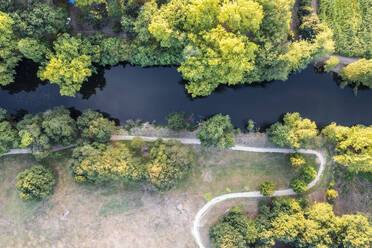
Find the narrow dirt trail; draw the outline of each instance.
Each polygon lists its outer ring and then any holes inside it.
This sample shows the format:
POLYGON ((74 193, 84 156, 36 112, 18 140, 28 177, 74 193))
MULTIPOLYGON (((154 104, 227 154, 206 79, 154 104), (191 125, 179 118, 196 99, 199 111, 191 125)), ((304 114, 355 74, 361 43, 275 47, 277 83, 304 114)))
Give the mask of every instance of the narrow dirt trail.
MULTIPOLYGON (((201 226, 201 221, 211 207, 219 203, 226 200, 240 198, 260 198, 265 197, 258 191, 252 191, 248 192, 244 192, 225 194, 214 198, 203 206, 197 213, 194 218, 191 232, 197 245, 201 248, 206 248, 203 243, 199 229, 201 226)), ((264 153, 294 153, 295 151, 291 149, 279 148, 271 148, 253 147, 241 145, 238 145, 231 148, 231 150, 264 153)), ((296 152, 315 155, 319 159, 320 165, 316 178, 307 185, 309 189, 315 186, 322 176, 326 165, 326 160, 322 153, 314 150, 306 149, 301 149, 296 152)), ((199 139, 181 138, 161 138, 165 140, 175 139, 184 144, 200 144, 199 139)), ((285 189, 283 190, 278 190, 274 192, 273 196, 284 196, 297 195, 292 189, 285 189)), ((0 156, 22 154, 28 154, 32 152, 30 149, 13 149, 9 152, 0 156)), ((110 139, 114 141, 127 140, 131 140, 137 136, 120 135, 113 135, 110 139)), ((162 137, 151 137, 139 136, 145 141, 154 141, 162 137)), ((66 147, 57 147, 52 150, 54 151, 59 151, 71 148, 73 145, 66 147)))

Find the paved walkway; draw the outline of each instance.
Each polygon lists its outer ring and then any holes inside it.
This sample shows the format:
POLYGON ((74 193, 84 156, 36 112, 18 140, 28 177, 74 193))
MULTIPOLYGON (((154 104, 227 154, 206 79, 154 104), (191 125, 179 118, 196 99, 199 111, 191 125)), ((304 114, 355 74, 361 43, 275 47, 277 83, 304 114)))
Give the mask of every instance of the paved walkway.
MULTIPOLYGON (((192 229, 192 234, 197 244, 200 248, 206 248, 203 243, 199 230, 201 221, 211 207, 212 207, 220 202, 230 199, 239 198, 260 198, 265 197, 258 191, 251 191, 249 192, 244 192, 225 194, 214 198, 203 206, 197 213, 194 219, 192 229)), ((271 148, 253 147, 238 145, 231 148, 231 150, 244 151, 248 152, 269 153, 294 153, 295 151, 291 149, 279 148, 271 148)), ((313 181, 308 184, 309 189, 313 187, 320 179, 323 174, 326 164, 326 160, 324 156, 320 152, 313 150, 305 149, 301 149, 297 151, 305 154, 311 154, 316 155, 320 163, 320 166, 316 177, 313 181)), ((197 139, 183 138, 161 138, 164 140, 168 140, 172 139, 177 140, 184 144, 200 144, 200 141, 197 139)), ((284 196, 297 195, 292 189, 285 189, 283 190, 278 190, 274 192, 273 196, 284 196)), ((0 155, 0 156, 20 154, 27 154, 31 153, 31 149, 12 149, 11 151, 5 154, 0 155)), ((137 136, 117 135, 113 135, 110 139, 116 141, 123 140, 131 140, 137 136)), ((139 136, 145 141, 154 141, 158 139, 158 137, 151 137, 139 136)), ((57 147, 52 150, 57 151, 68 149, 76 145, 72 145, 67 147, 57 147)))

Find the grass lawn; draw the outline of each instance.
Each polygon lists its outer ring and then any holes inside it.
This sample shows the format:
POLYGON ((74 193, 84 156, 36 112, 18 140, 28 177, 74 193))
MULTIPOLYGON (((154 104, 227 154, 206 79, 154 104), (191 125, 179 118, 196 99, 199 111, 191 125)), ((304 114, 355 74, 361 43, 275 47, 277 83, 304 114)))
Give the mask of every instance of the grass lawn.
MULTIPOLYGON (((177 187, 169 192, 161 193, 147 191, 137 185, 108 184, 100 186, 76 184, 69 171, 69 159, 71 155, 71 151, 55 153, 53 157, 44 163, 55 171, 58 176, 57 184, 53 195, 39 202, 25 202, 20 199, 15 188, 17 174, 27 168, 38 163, 30 155, 19 155, 0 158, 0 247, 82 247, 129 247, 133 248, 152 247, 167 247, 180 248, 189 247, 194 242, 190 232, 192 220, 198 210, 205 202, 204 195, 209 194, 213 196, 230 192, 256 190, 261 181, 270 180, 279 188, 286 188, 293 177, 297 176, 297 172, 288 165, 287 154, 253 153, 226 150, 222 151, 214 149, 203 150, 196 146, 198 157, 197 165, 190 176, 177 187), (184 212, 180 213, 177 209, 178 204, 182 204, 184 212), (62 217, 64 213, 68 213, 66 217, 62 217), (132 246, 122 246, 128 243, 132 246)), ((316 168, 315 156, 309 157, 316 168)), ((257 202, 251 200, 253 205, 257 202)))
MULTIPOLYGON (((214 196, 226 193, 257 190, 260 183, 264 181, 270 181, 275 184, 277 189, 281 189, 288 188, 291 180, 299 175, 299 171, 297 171, 289 165, 288 155, 277 153, 260 153, 224 150, 202 150, 198 150, 198 159, 196 168, 188 179, 179 186, 177 190, 181 192, 189 192, 195 194, 210 194, 214 196)), ((309 164, 317 170, 319 166, 315 161, 315 155, 305 155, 309 164)))
POLYGON ((372 0, 319 0, 319 17, 331 27, 334 32, 334 39, 336 43, 336 53, 346 56, 353 57, 359 57, 372 58, 372 0))

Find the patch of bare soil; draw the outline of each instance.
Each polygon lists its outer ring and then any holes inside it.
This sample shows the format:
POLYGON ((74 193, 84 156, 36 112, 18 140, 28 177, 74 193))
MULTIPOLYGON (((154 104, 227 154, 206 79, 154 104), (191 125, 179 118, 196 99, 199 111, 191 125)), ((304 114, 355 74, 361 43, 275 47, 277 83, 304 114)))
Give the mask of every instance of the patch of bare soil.
POLYGON ((335 213, 339 215, 346 214, 353 214, 358 212, 367 213, 371 215, 372 211, 372 183, 366 179, 360 176, 356 176, 351 180, 346 178, 344 172, 338 172, 340 173, 337 179, 335 187, 339 194, 339 197, 335 199, 334 209, 335 213))

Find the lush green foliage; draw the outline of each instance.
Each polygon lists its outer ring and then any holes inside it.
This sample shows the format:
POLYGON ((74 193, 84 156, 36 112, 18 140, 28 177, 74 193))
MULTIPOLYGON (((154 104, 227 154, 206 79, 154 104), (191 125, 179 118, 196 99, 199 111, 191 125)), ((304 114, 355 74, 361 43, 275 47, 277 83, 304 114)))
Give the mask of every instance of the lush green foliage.
POLYGON ((77 130, 75 121, 70 117, 70 111, 62 107, 57 107, 53 109, 45 111, 42 115, 43 120, 41 125, 45 133, 54 143, 59 144, 66 146, 71 144, 75 140, 77 136, 77 130))
POLYGON ((167 116, 168 128, 177 131, 184 129, 188 127, 187 116, 185 113, 181 112, 173 112, 167 116))
POLYGON ((13 31, 13 26, 14 22, 10 16, 0 11, 0 85, 6 85, 14 81, 14 76, 15 72, 14 68, 16 67, 20 57, 17 53, 16 48, 16 39, 15 35, 13 31))
POLYGON ((291 181, 290 187, 297 193, 303 193, 308 190, 308 189, 307 185, 305 181, 301 179, 295 179, 291 181))
POLYGON ((309 166, 305 166, 301 168, 300 173, 300 177, 304 182, 308 184, 309 183, 315 179, 317 174, 316 170, 313 167, 309 166))
POLYGON ((49 4, 45 3, 41 3, 38 1, 28 1, 22 5, 22 8, 17 8, 14 12, 10 13, 14 20, 14 29, 17 35, 18 36, 23 38, 28 37, 38 39, 44 39, 47 37, 54 37, 60 32, 66 31, 66 23, 67 15, 62 8, 55 9, 49 4))
POLYGON ((12 127, 11 123, 7 121, 0 121, 0 154, 8 152, 9 150, 10 149, 18 146, 18 142, 19 140, 18 136, 17 131, 14 127, 12 127))
POLYGON ((371 58, 372 54, 372 2, 369 0, 320 0, 319 3, 320 11, 319 9, 321 19, 325 21, 334 31, 334 38, 336 42, 336 52, 339 54, 351 57, 364 56, 362 57, 371 58))
POLYGON ((260 205, 260 213, 255 221, 248 219, 242 210, 242 207, 234 207, 214 225, 209 229, 209 234, 214 247, 218 248, 253 247, 273 247, 276 241, 280 241, 293 247, 336 247, 369 248, 372 241, 372 226, 367 217, 359 214, 353 215, 335 216, 332 210, 332 206, 327 203, 316 203, 310 207, 304 200, 299 200, 288 198, 274 198, 271 205, 261 202, 260 205))
POLYGON ((158 140, 151 146, 150 153, 151 161, 148 167, 149 179, 152 185, 157 189, 162 191, 171 189, 173 187, 183 179, 189 174, 194 164, 195 157, 193 151, 188 147, 182 144, 177 141, 172 141, 165 142, 158 140))
MULTIPOLYGON (((343 68, 340 74, 343 79, 352 84, 355 83, 358 87, 359 85, 368 86, 366 87, 372 88, 372 59, 368 60, 364 59, 361 59, 357 61, 348 65, 343 68)), ((371 43, 371 48, 372 46, 372 41, 371 43)))
POLYGON ((274 193, 275 189, 275 187, 273 183, 266 181, 264 182, 262 182, 259 186, 260 193, 265 196, 270 196, 274 193))
POLYGON ((272 142, 277 145, 282 147, 287 146, 297 149, 305 145, 318 134, 316 123, 306 118, 302 118, 299 113, 286 113, 283 119, 283 124, 279 123, 276 123, 271 126, 268 132, 269 137, 272 142))
POLYGON ((233 127, 231 123, 230 118, 228 115, 225 116, 221 114, 217 114, 202 123, 200 131, 197 134, 197 138, 200 139, 202 146, 207 147, 213 146, 216 147, 228 148, 234 146, 235 142, 233 132, 233 127))
POLYGON ((103 117, 101 113, 89 110, 86 110, 82 115, 78 117, 77 122, 76 121, 77 126, 81 132, 81 138, 89 142, 93 142, 106 143, 110 140, 113 129, 114 123, 109 120, 103 117))
POLYGON ((293 153, 289 155, 290 163, 293 167, 298 168, 304 165, 305 163, 306 165, 306 161, 304 157, 301 153, 293 153))
POLYGON ((53 190, 56 183, 56 179, 55 176, 51 170, 40 165, 36 166, 33 166, 29 169, 27 169, 22 172, 18 174, 17 179, 16 187, 19 192, 20 197, 24 200, 40 200, 53 193, 53 190))
POLYGON ((145 172, 144 167, 139 164, 133 157, 126 145, 118 143, 116 144, 110 145, 103 151, 95 148, 89 145, 84 145, 84 146, 75 148, 73 152, 73 160, 71 167, 75 181, 82 183, 83 182, 95 183, 114 182, 120 181, 133 182, 142 180, 145 176, 145 172))
POLYGON ((162 191, 168 190, 176 185, 189 174, 194 163, 195 157, 192 149, 176 141, 171 140, 166 142, 159 140, 150 145, 150 158, 145 158, 142 153, 142 147, 145 145, 142 139, 136 139, 130 143, 129 148, 124 143, 114 143, 107 146, 100 146, 97 148, 90 145, 85 145, 75 148, 73 154, 73 159, 71 164, 71 168, 75 181, 82 183, 85 182, 93 183, 116 182, 132 183, 145 182, 150 182, 155 189, 162 191))
POLYGON ((19 51, 23 54, 23 56, 34 61, 35 62, 39 63, 44 61, 46 57, 50 52, 50 49, 44 44, 38 40, 31 38, 24 38, 19 41, 17 47, 19 51))
POLYGON ((339 60, 338 57, 334 56, 332 56, 327 60, 325 62, 324 69, 327 73, 328 72, 332 70, 339 64, 339 60))
POLYGON ((295 1, 244 0, 233 1, 205 0, 201 1, 191 0, 186 1, 172 0, 153 12, 148 28, 147 36, 151 35, 155 37, 161 47, 166 49, 171 47, 175 51, 182 52, 183 58, 179 69, 185 79, 189 81, 185 88, 194 96, 207 96, 220 84, 232 85, 246 82, 250 83, 260 81, 278 79, 285 80, 290 72, 303 68, 313 59, 333 51, 333 44, 331 38, 332 34, 327 27, 318 22, 305 24, 306 28, 311 28, 317 31, 311 39, 291 43, 284 42, 290 34, 291 9, 295 1))
POLYGON ((329 142, 334 143, 337 155, 332 158, 337 162, 347 167, 349 171, 353 173, 364 172, 372 172, 372 126, 366 127, 361 125, 357 126, 350 127, 338 126, 333 122, 332 124, 323 129, 322 133, 326 136, 329 142))
POLYGON ((74 96, 76 92, 80 90, 82 84, 95 70, 92 64, 94 62, 99 62, 100 50, 99 46, 92 45, 88 39, 77 37, 72 37, 67 34, 62 34, 54 43, 54 53, 50 55, 46 63, 39 72, 39 77, 43 80, 48 80, 52 83, 57 83, 60 87, 60 91, 61 95, 74 96))

